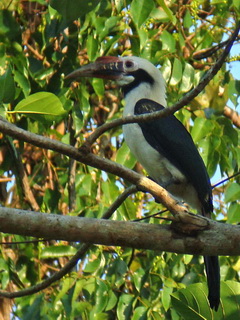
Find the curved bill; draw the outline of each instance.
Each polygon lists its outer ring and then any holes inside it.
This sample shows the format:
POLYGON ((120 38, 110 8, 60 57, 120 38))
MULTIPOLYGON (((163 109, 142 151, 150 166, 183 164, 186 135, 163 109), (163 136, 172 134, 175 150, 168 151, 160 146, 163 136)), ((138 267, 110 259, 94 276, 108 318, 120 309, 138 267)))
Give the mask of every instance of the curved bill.
POLYGON ((103 57, 100 57, 94 62, 87 65, 82 66, 81 68, 74 71, 66 76, 65 79, 76 79, 83 77, 93 77, 114 80, 116 80, 121 78, 124 71, 123 67, 123 63, 120 58, 111 56, 107 56, 103 57))

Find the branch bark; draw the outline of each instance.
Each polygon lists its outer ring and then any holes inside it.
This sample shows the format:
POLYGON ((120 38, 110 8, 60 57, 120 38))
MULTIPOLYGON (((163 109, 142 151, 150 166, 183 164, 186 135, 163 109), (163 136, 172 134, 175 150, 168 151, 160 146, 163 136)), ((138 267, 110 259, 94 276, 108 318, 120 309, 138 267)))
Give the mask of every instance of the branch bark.
POLYGON ((232 122, 237 128, 240 128, 240 117, 238 113, 234 110, 227 106, 225 106, 224 109, 223 113, 225 117, 229 118, 232 122))
MULTIPOLYGON (((10 299, 24 296, 31 295, 45 289, 55 282, 63 278, 66 274, 70 272, 73 267, 78 263, 79 259, 82 259, 83 257, 91 246, 91 244, 87 243, 83 243, 74 256, 57 272, 48 278, 37 284, 33 286, 14 292, 9 292, 0 290, 0 296, 2 296, 10 299)), ((130 194, 137 192, 136 186, 130 186, 120 195, 118 197, 114 202, 103 215, 102 219, 109 219, 115 211, 126 199, 130 194)))
MULTIPOLYGON (((201 231, 195 231, 193 235, 187 235, 179 232, 179 225, 176 230, 174 224, 168 225, 160 225, 121 221, 112 221, 100 219, 73 217, 50 214, 6 208, 0 208, 0 231, 6 233, 12 233, 21 235, 70 241, 77 241, 84 242, 88 244, 99 244, 111 246, 119 246, 180 253, 207 255, 240 255, 240 226, 236 226, 215 222, 204 217, 185 213, 189 220, 189 224, 197 225, 196 230, 205 229, 201 231)), ((184 229, 186 225, 184 221, 184 229)))

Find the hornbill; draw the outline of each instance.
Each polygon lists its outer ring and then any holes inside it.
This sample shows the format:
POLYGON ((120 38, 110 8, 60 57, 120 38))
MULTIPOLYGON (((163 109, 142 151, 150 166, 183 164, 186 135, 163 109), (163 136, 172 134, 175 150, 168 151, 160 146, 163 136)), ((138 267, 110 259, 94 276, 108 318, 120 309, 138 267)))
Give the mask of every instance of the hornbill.
MULTIPOLYGON (((195 209, 204 216, 210 217, 213 210, 212 197, 212 191, 208 174, 204 163, 195 146, 191 136, 180 121, 173 115, 147 122, 128 124, 123 126, 123 132, 125 140, 131 151, 146 170, 152 179, 166 189, 172 196, 185 202, 195 209)), ((146 60, 138 57, 119 57, 108 56, 98 58, 95 62, 84 66, 79 69, 74 71, 67 76, 68 79, 75 79, 79 77, 94 77, 106 79, 115 80, 122 89, 125 100, 125 104, 123 116, 144 114, 161 110, 166 107, 165 88, 165 83, 161 73, 153 64, 146 60)), ((220 300, 220 273, 218 256, 205 256, 204 261, 206 269, 208 287, 209 291, 208 297, 211 308, 217 311, 220 300)))

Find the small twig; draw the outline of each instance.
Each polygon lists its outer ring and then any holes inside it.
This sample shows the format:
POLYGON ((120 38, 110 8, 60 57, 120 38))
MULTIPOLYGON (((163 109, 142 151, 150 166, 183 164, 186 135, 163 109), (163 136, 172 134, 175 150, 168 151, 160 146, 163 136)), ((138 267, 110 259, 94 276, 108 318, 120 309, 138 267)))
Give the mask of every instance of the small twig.
POLYGON ((240 172, 238 172, 224 179, 213 185, 212 184, 212 189, 213 189, 222 184, 228 181, 233 178, 234 178, 239 175, 240 175, 240 172))
MULTIPOLYGON (((203 49, 196 51, 198 52, 193 53, 193 59, 198 60, 200 60, 208 57, 211 56, 220 49, 224 47, 227 43, 230 40, 226 40, 226 41, 221 42, 218 44, 210 48, 203 49)), ((240 39, 239 35, 236 40, 238 40, 240 39)))
POLYGON ((190 91, 181 99, 177 103, 170 107, 160 111, 141 115, 134 116, 130 116, 123 118, 114 120, 114 121, 104 124, 96 129, 86 140, 87 141, 83 144, 89 147, 96 141, 96 139, 105 132, 117 126, 132 123, 137 123, 149 121, 169 116, 169 115, 174 113, 182 108, 195 98, 206 86, 212 79, 220 69, 229 53, 234 42, 239 32, 240 22, 236 28, 231 37, 226 42, 226 46, 223 52, 215 63, 212 68, 208 70, 196 87, 190 91))
MULTIPOLYGON (((131 221, 136 222, 137 222, 145 220, 152 218, 156 218, 156 216, 157 216, 164 213, 169 211, 170 210, 167 209, 163 210, 159 212, 149 215, 145 216, 145 217, 133 220, 131 221)), ((160 218, 165 220, 169 218, 165 218, 162 217, 160 218)), ((169 220, 173 221, 170 219, 169 219, 169 220)))
POLYGON ((7 138, 7 144, 10 151, 14 160, 14 169, 16 178, 20 185, 21 186, 20 190, 20 197, 22 194, 23 200, 27 201, 33 210, 37 211, 41 210, 38 204, 30 187, 29 181, 28 180, 28 176, 23 164, 22 157, 18 150, 15 147, 11 139, 7 138))
MULTIPOLYGON (((70 158, 69 161, 68 183, 68 204, 69 210, 70 212, 76 209, 76 188, 75 183, 76 179, 76 175, 77 161, 73 159, 70 158)), ((68 131, 70 134, 70 145, 77 147, 77 140, 75 136, 76 133, 74 129, 73 128, 73 119, 71 113, 68 120, 68 131)))
POLYGON ((120 206, 127 198, 129 196, 134 193, 138 192, 139 191, 136 185, 133 185, 124 190, 124 192, 120 195, 118 197, 114 202, 114 203, 110 205, 109 209, 105 212, 102 218, 103 219, 109 219, 112 215, 120 206))

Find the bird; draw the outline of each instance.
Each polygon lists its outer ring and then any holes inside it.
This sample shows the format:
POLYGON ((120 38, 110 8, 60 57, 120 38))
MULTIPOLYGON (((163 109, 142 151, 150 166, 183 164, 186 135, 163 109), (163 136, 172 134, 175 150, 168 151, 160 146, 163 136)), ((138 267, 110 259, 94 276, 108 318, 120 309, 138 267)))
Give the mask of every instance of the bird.
MULTIPOLYGON (((145 122, 127 124, 123 125, 123 133, 125 141, 133 154, 149 174, 150 178, 167 190, 176 200, 185 202, 191 207, 197 210, 198 213, 210 218, 213 211, 212 194, 212 190, 208 173, 204 163, 196 147, 190 134, 181 122, 173 115, 145 122)), ((67 75, 66 78, 74 80, 82 77, 93 77, 116 81, 121 88, 124 96, 125 104, 123 112, 123 116, 138 115, 150 113, 161 110, 164 110, 167 106, 166 93, 166 85, 160 70, 149 61, 141 57, 131 56, 118 57, 114 56, 104 56, 96 59, 96 61, 83 66, 67 75)), ((208 288, 208 299, 211 308, 217 311, 220 303, 220 270, 218 256, 204 256, 204 262, 206 271, 208 288)))

